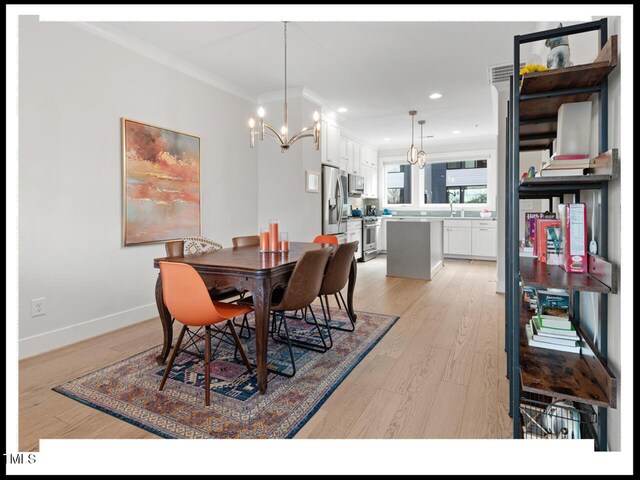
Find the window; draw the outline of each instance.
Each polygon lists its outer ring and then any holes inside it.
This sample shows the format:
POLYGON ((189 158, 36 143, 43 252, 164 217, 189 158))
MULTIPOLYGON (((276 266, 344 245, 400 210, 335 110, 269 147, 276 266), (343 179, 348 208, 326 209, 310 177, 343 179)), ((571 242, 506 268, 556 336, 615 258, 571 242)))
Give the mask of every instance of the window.
POLYGON ((424 167, 424 189, 423 196, 425 204, 453 203, 480 204, 487 203, 487 160, 475 160, 433 163, 424 167))
POLYGON ((412 204, 411 191, 411 165, 407 164, 385 164, 386 190, 387 204, 412 204))

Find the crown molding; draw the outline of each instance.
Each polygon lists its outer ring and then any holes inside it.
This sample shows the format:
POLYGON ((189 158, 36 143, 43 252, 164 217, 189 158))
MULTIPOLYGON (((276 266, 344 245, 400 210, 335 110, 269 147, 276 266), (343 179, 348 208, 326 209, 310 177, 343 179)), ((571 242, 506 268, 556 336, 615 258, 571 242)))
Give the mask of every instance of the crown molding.
POLYGON ((69 22, 77 27, 123 47, 184 74, 190 76, 221 90, 254 103, 256 102, 256 96, 242 88, 204 69, 182 59, 135 36, 108 25, 98 25, 88 22, 69 22))

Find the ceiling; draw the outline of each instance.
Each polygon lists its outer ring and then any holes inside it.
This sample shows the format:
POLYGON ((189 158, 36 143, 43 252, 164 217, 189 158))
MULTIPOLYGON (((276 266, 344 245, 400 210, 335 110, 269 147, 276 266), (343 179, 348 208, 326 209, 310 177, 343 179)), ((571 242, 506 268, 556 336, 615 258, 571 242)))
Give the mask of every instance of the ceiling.
MULTIPOLYGON (((535 30, 535 22, 345 22, 289 22, 288 27, 288 58, 287 75, 289 88, 306 87, 321 96, 330 108, 347 107, 348 111, 340 116, 342 125, 357 134, 369 145, 383 148, 409 145, 411 138, 411 119, 407 111, 416 109, 416 144, 419 136, 418 119, 426 120, 424 127, 425 145, 497 134, 497 128, 487 67, 512 62, 513 36, 535 30), (427 97, 435 91, 443 97, 434 101, 427 97)), ((138 39, 166 51, 239 87, 254 96, 284 89, 284 55, 283 24, 279 22, 105 22, 110 29, 138 39)), ((291 125, 294 130, 303 127, 291 125)))

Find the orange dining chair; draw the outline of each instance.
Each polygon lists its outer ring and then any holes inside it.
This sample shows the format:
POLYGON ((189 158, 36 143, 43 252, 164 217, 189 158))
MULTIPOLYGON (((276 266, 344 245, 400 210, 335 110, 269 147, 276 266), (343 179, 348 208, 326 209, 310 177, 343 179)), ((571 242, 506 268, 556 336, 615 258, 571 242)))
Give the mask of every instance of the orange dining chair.
MULTIPOLYGON (((313 243, 321 243, 335 245, 339 244, 337 236, 329 234, 327 235, 319 235, 315 237, 313 243)), ((334 295, 339 308, 341 308, 340 302, 338 296, 334 295)), ((327 302, 327 309, 328 307, 328 300, 327 302)), ((345 307, 346 310, 346 304, 345 307)))
POLYGON ((322 243, 334 245, 338 245, 338 240, 337 236, 333 235, 317 235, 314 240, 313 243, 322 243))
POLYGON ((260 239, 259 235, 251 235, 247 236, 234 237, 232 240, 233 247, 239 248, 237 247, 260 246, 260 239))
POLYGON ((225 303, 211 300, 206 285, 200 276, 192 266, 182 263, 159 261, 162 283, 164 302, 173 318, 183 325, 158 389, 162 392, 178 352, 182 351, 200 357, 199 349, 194 338, 203 338, 198 332, 202 326, 205 330, 204 338, 205 342, 204 354, 205 382, 205 405, 210 406, 210 381, 211 335, 219 341, 216 350, 221 342, 236 346, 235 352, 240 351, 243 362, 251 374, 251 366, 233 325, 230 320, 238 316, 244 316, 254 310, 251 306, 225 303), (181 343, 186 332, 189 336, 189 342, 198 349, 198 353, 181 349, 181 343), (197 327, 196 331, 192 333, 189 327, 197 327), (226 323, 221 329, 217 325, 224 322, 226 323), (228 338, 229 334, 233 339, 233 345, 228 338))
MULTIPOLYGON (((223 249, 222 245, 205 237, 198 236, 186 237, 184 239, 165 242, 166 257, 171 257, 204 253, 213 252, 223 249)), ((219 301, 235 297, 241 294, 234 287, 230 286, 223 286, 221 287, 208 289, 212 300, 219 301)))

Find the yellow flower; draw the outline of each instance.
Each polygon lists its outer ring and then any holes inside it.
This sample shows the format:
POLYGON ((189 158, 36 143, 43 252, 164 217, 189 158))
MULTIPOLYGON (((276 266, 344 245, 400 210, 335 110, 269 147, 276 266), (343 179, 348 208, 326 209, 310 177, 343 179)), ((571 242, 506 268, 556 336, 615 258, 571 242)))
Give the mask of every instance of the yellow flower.
POLYGON ((543 65, 532 64, 528 64, 520 70, 519 74, 522 75, 529 73, 531 73, 541 71, 547 71, 548 69, 547 67, 543 65))

